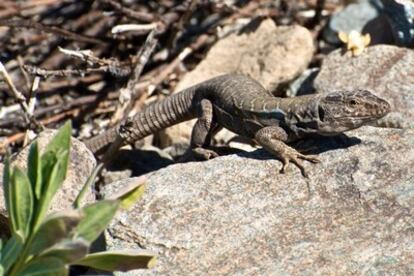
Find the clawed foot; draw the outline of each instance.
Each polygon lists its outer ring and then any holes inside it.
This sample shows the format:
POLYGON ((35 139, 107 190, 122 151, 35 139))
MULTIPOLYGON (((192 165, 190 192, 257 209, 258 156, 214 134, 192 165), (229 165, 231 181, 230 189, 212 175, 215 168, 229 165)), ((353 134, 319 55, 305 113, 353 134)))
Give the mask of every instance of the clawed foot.
POLYGON ((301 160, 305 160, 313 163, 317 163, 322 162, 314 155, 304 155, 292 149, 293 150, 291 150, 280 155, 280 158, 283 164, 282 168, 281 168, 280 172, 283 173, 287 170, 286 169, 290 162, 294 163, 301 171, 302 175, 307 178, 309 176, 308 175, 303 165, 301 160))
POLYGON ((315 156, 311 155, 304 155, 300 153, 296 150, 286 145, 284 141, 288 140, 288 136, 285 130, 277 126, 269 126, 263 128, 256 132, 255 136, 255 140, 261 145, 268 151, 272 153, 276 156, 282 161, 283 165, 281 171, 279 172, 284 173, 286 169, 290 162, 294 163, 301 171, 304 177, 309 177, 302 163, 301 159, 314 163, 317 163, 321 161, 315 156))

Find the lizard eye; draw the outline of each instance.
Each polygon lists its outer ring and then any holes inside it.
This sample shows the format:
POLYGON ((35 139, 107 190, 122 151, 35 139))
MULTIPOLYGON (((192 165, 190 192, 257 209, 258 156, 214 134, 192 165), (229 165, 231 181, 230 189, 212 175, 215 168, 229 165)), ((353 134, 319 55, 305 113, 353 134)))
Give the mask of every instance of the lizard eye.
POLYGON ((357 103, 357 101, 353 99, 349 101, 349 103, 351 106, 355 106, 357 103))

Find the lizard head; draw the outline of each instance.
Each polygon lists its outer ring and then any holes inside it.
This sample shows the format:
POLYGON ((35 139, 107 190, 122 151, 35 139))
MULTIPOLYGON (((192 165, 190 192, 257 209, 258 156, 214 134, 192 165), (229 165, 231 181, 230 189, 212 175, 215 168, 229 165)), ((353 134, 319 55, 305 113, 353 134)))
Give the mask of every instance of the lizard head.
POLYGON ((375 121, 386 115, 391 110, 389 103, 366 90, 357 90, 352 92, 348 91, 332 92, 321 97, 317 106, 318 112, 318 133, 324 135, 332 135, 360 127, 361 126, 375 121))

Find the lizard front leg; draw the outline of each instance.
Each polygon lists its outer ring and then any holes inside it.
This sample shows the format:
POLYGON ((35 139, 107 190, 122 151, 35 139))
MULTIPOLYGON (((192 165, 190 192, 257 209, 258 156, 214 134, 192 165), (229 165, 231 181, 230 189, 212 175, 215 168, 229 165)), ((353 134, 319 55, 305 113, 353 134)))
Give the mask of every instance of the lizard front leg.
POLYGON ((314 163, 321 162, 316 156, 307 156, 300 153, 296 150, 290 146, 286 145, 284 141, 287 141, 288 136, 286 132, 281 128, 277 126, 268 126, 270 127, 265 127, 256 132, 255 136, 255 140, 264 148, 268 151, 280 158, 283 164, 281 172, 284 173, 289 163, 292 162, 301 170, 303 176, 308 177, 307 173, 305 169, 302 164, 301 159, 314 163))

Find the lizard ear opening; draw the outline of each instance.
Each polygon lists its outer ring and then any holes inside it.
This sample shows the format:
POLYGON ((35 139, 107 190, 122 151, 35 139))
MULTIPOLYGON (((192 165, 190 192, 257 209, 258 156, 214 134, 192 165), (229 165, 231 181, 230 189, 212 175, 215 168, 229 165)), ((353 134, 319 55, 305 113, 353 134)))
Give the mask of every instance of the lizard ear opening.
POLYGON ((322 107, 319 106, 318 109, 318 113, 320 121, 324 121, 325 113, 325 112, 322 107))

